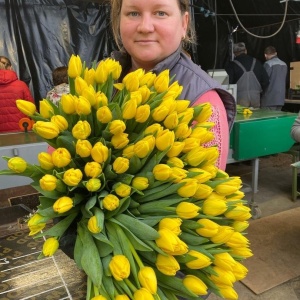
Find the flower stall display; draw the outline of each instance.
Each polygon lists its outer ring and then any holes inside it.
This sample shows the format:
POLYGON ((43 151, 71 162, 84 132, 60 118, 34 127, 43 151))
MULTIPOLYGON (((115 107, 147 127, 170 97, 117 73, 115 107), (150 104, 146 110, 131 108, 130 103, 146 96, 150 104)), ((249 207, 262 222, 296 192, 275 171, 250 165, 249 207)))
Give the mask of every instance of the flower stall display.
POLYGON ((245 232, 251 213, 241 189, 242 183, 240 177, 232 177, 215 166, 218 155, 217 147, 202 146, 213 138, 212 128, 214 124, 208 121, 212 111, 209 102, 190 108, 190 100, 178 98, 183 88, 174 78, 170 78, 168 69, 157 75, 151 72, 146 73, 141 69, 128 73, 120 83, 121 65, 112 59, 106 59, 88 69, 79 56, 71 55, 68 68, 70 93, 62 96, 58 106, 46 99, 40 100, 40 113, 31 102, 17 100, 18 109, 34 120, 33 131, 53 147, 53 151, 39 153, 37 165, 30 164, 20 157, 4 157, 8 163, 8 170, 2 170, 0 174, 27 176, 33 179, 32 185, 40 194, 37 210, 28 222, 30 233, 34 238, 46 237, 40 257, 53 255, 60 246, 60 241, 71 227, 75 233, 74 248, 74 262, 86 273, 88 281, 86 299, 144 300, 200 299, 210 291, 226 299, 238 299, 233 283, 244 278, 248 272, 242 261, 252 255, 245 232), (55 219, 54 225, 46 228, 46 222, 55 219))

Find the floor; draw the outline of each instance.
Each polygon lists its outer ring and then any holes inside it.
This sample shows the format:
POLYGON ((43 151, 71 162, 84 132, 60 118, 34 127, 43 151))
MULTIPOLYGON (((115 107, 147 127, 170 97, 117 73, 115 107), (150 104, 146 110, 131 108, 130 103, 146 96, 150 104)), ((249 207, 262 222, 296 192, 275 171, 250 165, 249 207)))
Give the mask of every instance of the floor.
MULTIPOLYGON (((262 218, 269 215, 295 208, 300 206, 300 195, 296 201, 292 201, 292 169, 290 165, 292 161, 292 157, 288 154, 279 154, 272 156, 264 157, 259 159, 258 191, 255 195, 254 199, 261 213, 262 218)), ((262 294, 257 295, 240 282, 235 284, 235 288, 238 294, 240 300, 300 300, 300 278, 296 278, 262 294)), ((251 186, 252 170, 251 161, 228 164, 226 170, 230 176, 240 176, 243 182, 246 187, 251 186)), ((1 200, 14 196, 34 193, 33 189, 29 187, 22 187, 6 190, 0 190, 0 207, 5 204, 1 200)), ((220 298, 214 295, 210 295, 207 300, 219 300, 220 298)), ((251 196, 251 192, 247 192, 246 197, 250 202, 251 196)))
MULTIPOLYGON (((295 208, 300 206, 300 196, 296 201, 292 201, 292 190, 291 186, 292 182, 292 169, 290 165, 292 162, 292 157, 288 154, 280 154, 272 156, 259 158, 258 190, 254 197, 254 200, 261 212, 261 217, 263 217, 281 212, 287 210, 295 208)), ((234 287, 238 294, 240 300, 300 300, 300 277, 299 277, 285 283, 261 294, 257 295, 240 282, 236 283, 234 287)), ((228 165, 226 170, 230 176, 240 176, 244 184, 251 186, 252 171, 251 162, 247 161, 228 165)), ((222 299, 215 295, 211 295, 206 299, 211 300, 217 300, 222 299)), ((251 199, 251 193, 246 193, 247 199, 251 199)))

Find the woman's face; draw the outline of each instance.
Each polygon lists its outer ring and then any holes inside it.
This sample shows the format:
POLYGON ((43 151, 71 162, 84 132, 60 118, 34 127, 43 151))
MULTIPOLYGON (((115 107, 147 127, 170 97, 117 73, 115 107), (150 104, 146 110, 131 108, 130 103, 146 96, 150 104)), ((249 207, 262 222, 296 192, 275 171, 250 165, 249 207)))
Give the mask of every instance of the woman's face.
POLYGON ((147 72, 159 62, 174 52, 179 46, 186 33, 188 21, 188 13, 182 14, 179 8, 177 0, 123 0, 120 19, 120 32, 123 45, 128 53, 131 55, 133 68, 144 68, 147 72))

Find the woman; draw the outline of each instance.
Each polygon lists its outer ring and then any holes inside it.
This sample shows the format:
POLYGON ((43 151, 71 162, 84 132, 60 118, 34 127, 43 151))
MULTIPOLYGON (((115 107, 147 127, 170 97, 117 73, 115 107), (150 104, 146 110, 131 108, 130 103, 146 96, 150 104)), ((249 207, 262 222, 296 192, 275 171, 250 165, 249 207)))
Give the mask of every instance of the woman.
POLYGON ((216 124, 213 130, 215 134, 215 139, 210 144, 217 145, 220 153, 218 164, 219 168, 225 171, 229 147, 229 132, 232 127, 236 111, 235 99, 188 57, 183 51, 183 47, 195 40, 194 32, 190 24, 189 7, 189 0, 111 0, 111 17, 113 33, 117 44, 120 50, 113 53, 113 58, 120 61, 123 68, 123 76, 129 72, 141 68, 157 74, 166 69, 170 69, 170 77, 176 75, 175 79, 184 87, 179 99, 189 99, 193 105, 205 102, 210 102, 213 108, 213 112, 211 120, 216 124))

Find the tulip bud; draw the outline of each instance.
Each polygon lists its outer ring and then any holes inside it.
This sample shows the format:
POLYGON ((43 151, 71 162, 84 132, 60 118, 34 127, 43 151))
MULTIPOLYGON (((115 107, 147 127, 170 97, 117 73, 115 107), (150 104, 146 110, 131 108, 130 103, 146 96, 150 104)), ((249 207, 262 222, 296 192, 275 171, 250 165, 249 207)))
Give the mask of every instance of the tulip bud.
POLYGON ((54 112, 53 108, 46 99, 42 99, 44 100, 39 101, 39 105, 40 113, 41 114, 43 118, 47 118, 49 119, 54 113, 54 112))
POLYGON ((234 288, 232 286, 218 283, 216 285, 219 291, 224 299, 238 300, 238 295, 234 288))
POLYGON ((33 124, 33 129, 37 134, 43 138, 47 139, 51 139, 55 138, 59 135, 60 131, 58 126, 54 123, 50 122, 38 121, 37 122, 33 124))
POLYGON ((163 128, 159 123, 155 123, 149 126, 144 130, 144 134, 147 135, 152 135, 156 136, 157 134, 158 133, 162 131, 163 129, 163 128))
POLYGON ((135 155, 134 150, 133 152, 134 146, 135 145, 131 145, 127 146, 127 147, 123 149, 122 154, 125 157, 129 159, 135 155))
POLYGON ((235 261, 235 263, 234 267, 232 271, 236 279, 237 280, 241 280, 245 278, 248 272, 248 269, 241 263, 237 261, 235 261))
POLYGON ((162 103, 158 106, 152 111, 152 117, 156 122, 160 122, 164 120, 169 114, 170 112, 170 108, 162 103))
POLYGON ((249 247, 241 247, 239 248, 235 248, 231 249, 230 253, 234 256, 239 256, 244 259, 248 258, 252 256, 253 256, 253 254, 250 248, 249 250, 249 247))
POLYGON ((152 171, 155 179, 160 181, 164 181, 169 179, 171 174, 171 169, 168 165, 164 164, 159 164, 155 166, 152 171))
POLYGON ((96 113, 97 119, 97 120, 102 123, 105 124, 109 123, 112 119, 113 118, 112 113, 108 106, 103 106, 99 108, 98 109, 96 113))
POLYGON ((178 116, 176 111, 174 112, 173 112, 167 116, 164 120, 164 125, 166 128, 171 130, 178 126, 178 116))
POLYGON ((113 299, 116 300, 130 300, 130 299, 127 295, 123 294, 122 295, 118 295, 113 299))
POLYGON ((46 152, 40 152, 38 155, 38 160, 41 167, 42 168, 46 170, 50 170, 54 168, 54 165, 52 161, 52 155, 46 152))
POLYGON ((87 82, 81 77, 79 76, 75 78, 75 90, 78 95, 82 95, 82 94, 84 90, 84 89, 88 89, 88 87, 87 82))
POLYGON ((128 73, 123 79, 123 81, 122 81, 126 88, 129 92, 137 91, 139 87, 139 78, 135 72, 130 72, 132 73, 128 73))
POLYGON ((57 239, 53 237, 50 237, 45 241, 43 245, 42 252, 44 256, 52 256, 57 250, 59 246, 59 243, 57 239))
POLYGON ((68 76, 71 78, 76 78, 76 77, 81 75, 82 69, 82 64, 81 59, 79 55, 76 55, 72 54, 68 64, 68 76))
POLYGON ((91 143, 87 140, 83 140, 79 139, 76 143, 76 154, 77 154, 81 157, 86 158, 84 157, 89 157, 91 154, 92 147, 91 143))
POLYGON ((101 163, 105 162, 108 158, 108 148, 100 142, 97 142, 93 147, 91 150, 91 155, 94 161, 101 163))
POLYGON ((211 198, 213 199, 206 199, 203 203, 202 210, 204 214, 212 216, 217 216, 222 214, 227 210, 227 206, 226 201, 219 199, 215 199, 211 198))
POLYGON ((176 213, 180 218, 185 219, 191 219, 195 217, 199 214, 200 208, 200 207, 192 203, 186 202, 182 202, 178 204, 176 208, 176 213))
POLYGON ((211 241, 216 244, 222 244, 227 242, 233 234, 234 232, 233 228, 229 226, 225 226, 219 226, 218 229, 218 233, 211 237, 211 241))
POLYGON ((189 172, 198 173, 197 175, 193 176, 193 178, 197 180, 198 183, 202 183, 206 182, 213 177, 212 176, 209 172, 208 172, 200 168, 191 168, 190 167, 189 172))
POLYGON ((198 116, 196 116, 195 120, 199 123, 200 123, 204 122, 208 120, 212 114, 212 105, 208 102, 200 104, 200 105, 202 108, 198 116))
POLYGON ((115 135, 120 134, 124 132, 126 128, 126 125, 124 121, 120 120, 113 120, 109 125, 109 130, 111 134, 115 135))
POLYGON ((147 104, 143 105, 142 105, 138 107, 137 106, 135 118, 136 122, 141 123, 143 123, 147 121, 150 115, 150 106, 147 104))
POLYGON ((168 152, 167 151, 167 156, 170 157, 170 158, 179 156, 179 155, 182 151, 185 145, 185 142, 175 141, 177 142, 174 142, 172 146, 168 152))
POLYGON ((150 89, 145 85, 143 86, 141 86, 138 90, 140 93, 142 97, 142 104, 146 103, 149 100, 151 93, 150 89))
POLYGON ((242 232, 246 230, 249 226, 249 222, 247 221, 234 221, 232 225, 232 227, 233 227, 235 231, 240 232, 242 232))
POLYGON ((184 164, 182 160, 180 158, 176 157, 172 157, 167 160, 167 164, 171 167, 176 167, 182 169, 184 168, 184 164))
POLYGON ((19 157, 13 157, 9 159, 7 165, 8 163, 8 168, 16 173, 22 173, 26 170, 27 166, 27 164, 25 160, 23 158, 19 157))
POLYGON ((132 184, 132 186, 136 189, 140 191, 147 189, 149 185, 149 181, 148 178, 144 177, 134 177, 131 184, 132 184))
POLYGON ((95 216, 91 216, 93 217, 89 218, 87 226, 89 231, 92 233, 96 234, 101 232, 102 230, 102 229, 98 223, 97 217, 95 216))
POLYGON ((179 218, 163 218, 159 223, 159 230, 164 228, 168 229, 174 233, 178 236, 180 235, 181 231, 180 227, 182 223, 182 220, 179 218))
POLYGON ((197 277, 193 275, 188 275, 184 277, 183 281, 183 285, 188 289, 197 295, 205 295, 208 293, 206 284, 200 279, 197 277))
POLYGON ((144 140, 140 140, 135 144, 133 150, 136 156, 140 158, 145 158, 150 152, 150 147, 148 142, 144 140))
POLYGON ((166 96, 170 96, 174 97, 175 100, 181 93, 183 89, 183 86, 179 85, 178 81, 173 82, 169 87, 166 95, 166 96))
POLYGON ((107 298, 101 295, 97 295, 99 296, 96 296, 90 299, 93 300, 107 300, 107 298))
POLYGON ((51 117, 51 122, 57 125, 60 131, 60 132, 64 131, 68 129, 68 123, 67 121, 63 116, 59 115, 55 115, 51 117))
POLYGON ((43 222, 43 218, 40 214, 36 213, 28 220, 27 224, 30 231, 29 236, 30 236, 34 235, 42 230, 47 225, 45 224, 47 223, 43 222))
POLYGON ((45 191, 52 191, 56 189, 57 178, 54 176, 49 174, 45 174, 39 181, 40 187, 45 191))
POLYGON ((180 123, 175 130, 175 137, 178 139, 185 139, 190 136, 191 132, 192 132, 192 128, 187 125, 189 124, 184 123, 180 123))
POLYGON ((116 183, 113 187, 118 196, 122 197, 123 198, 129 196, 131 192, 131 187, 129 185, 122 183, 118 182, 120 183, 116 183))
POLYGON ((222 252, 224 253, 218 253, 214 254, 214 262, 213 260, 214 265, 215 265, 225 270, 233 271, 234 267, 235 269, 236 262, 231 255, 227 252, 222 252))
POLYGON ((63 94, 61 97, 60 103, 63 110, 66 114, 74 114, 76 112, 75 107, 75 96, 74 96, 70 94, 63 94))
POLYGON ((188 255, 189 255, 195 258, 195 259, 190 261, 186 263, 186 266, 191 269, 201 269, 211 265, 212 262, 210 258, 200 252, 194 250, 190 250, 188 253, 188 255))
POLYGON ((176 100, 176 109, 177 113, 180 113, 184 111, 190 106, 191 102, 188 100, 176 100))
POLYGON ((213 191, 213 189, 209 186, 205 184, 198 184, 198 187, 195 194, 194 193, 193 198, 198 199, 205 199, 211 195, 213 191))
POLYGON ((242 233, 238 232, 233 232, 233 233, 230 237, 226 242, 226 245, 232 248, 238 248, 247 247, 249 245, 249 241, 242 233))
POLYGON ((108 101, 107 96, 102 92, 100 91, 96 93, 95 98, 95 104, 92 106, 96 109, 97 109, 102 106, 106 106, 108 105, 108 101))
POLYGON ((122 134, 113 135, 112 139, 111 137, 111 142, 114 148, 117 149, 121 149, 125 147, 129 143, 128 134, 126 133, 120 133, 122 134))
POLYGON ((90 136, 91 132, 91 127, 88 121, 81 121, 81 120, 77 122, 72 129, 72 134, 74 138, 79 139, 85 140, 86 139, 90 136))
POLYGON ((87 190, 91 192, 95 192, 99 190, 101 186, 101 182, 100 179, 96 178, 92 178, 90 179, 86 182, 86 186, 85 184, 87 190))
POLYGON ((95 69, 91 68, 91 69, 86 68, 84 72, 84 79, 87 83, 88 86, 92 86, 94 85, 95 77, 95 69))
POLYGON ((35 114, 36 110, 36 105, 31 102, 26 100, 18 99, 16 101, 16 105, 19 110, 24 114, 30 117, 31 116, 35 114))
POLYGON ((113 256, 109 264, 109 268, 113 276, 117 281, 121 281, 124 279, 128 278, 130 274, 130 264, 126 256, 122 255, 116 255, 114 256, 113 256))
POLYGON ((63 179, 64 183, 68 185, 69 186, 77 186, 80 182, 82 179, 83 175, 80 169, 77 169, 71 168, 64 172, 63 179))
POLYGON ((73 206, 73 202, 72 198, 66 196, 62 196, 64 197, 60 197, 58 200, 57 199, 53 205, 53 210, 58 213, 61 214, 70 210, 73 206))
POLYGON ((233 284, 236 280, 234 275, 233 275, 232 271, 223 269, 217 266, 213 266, 212 268, 215 272, 217 274, 212 274, 210 275, 210 279, 215 283, 225 285, 233 286, 233 284))
POLYGON ((55 166, 59 168, 66 167, 71 161, 71 156, 70 152, 67 149, 63 148, 58 148, 52 152, 52 161, 54 165, 55 166))
POLYGON ((239 221, 245 221, 251 218, 251 210, 249 207, 242 205, 238 205, 224 214, 226 218, 227 218, 239 221))
POLYGON ((184 198, 188 198, 193 196, 196 192, 198 187, 198 181, 192 178, 187 178, 182 180, 181 179, 180 183, 186 183, 178 189, 177 192, 178 195, 184 198))
POLYGON ((104 208, 110 211, 112 211, 119 207, 119 202, 120 202, 118 197, 112 194, 107 194, 109 195, 105 196, 102 202, 104 208))
POLYGON ((138 273, 138 278, 140 283, 142 287, 146 288, 152 294, 156 294, 157 290, 157 281, 156 276, 154 270, 150 267, 142 267, 138 273))
POLYGON ((156 93, 161 93, 166 92, 169 86, 169 82, 170 78, 169 75, 169 71, 170 70, 166 69, 158 75, 155 79, 153 84, 155 89, 158 92, 156 93))
POLYGON ((139 289, 135 291, 133 296, 133 300, 154 300, 154 298, 150 292, 150 290, 149 292, 146 288, 142 288, 140 289, 139 289))
POLYGON ((121 174, 126 172, 128 170, 129 166, 129 159, 122 157, 117 157, 113 163, 113 169, 117 174, 121 174))
POLYGON ((208 219, 200 219, 196 221, 198 222, 197 223, 201 225, 202 227, 196 229, 196 232, 200 235, 204 237, 211 237, 217 234, 218 232, 219 225, 213 221, 208 219))
POLYGON ((126 101, 123 106, 122 109, 122 115, 123 119, 127 120, 132 119, 135 117, 137 110, 137 104, 135 100, 136 99, 131 99, 127 101, 126 101))
POLYGON ((87 177, 96 178, 102 173, 102 169, 101 165, 97 162, 89 162, 85 164, 84 170, 85 174, 87 177))
POLYGON ((167 129, 166 129, 161 132, 158 133, 156 137, 156 146, 158 150, 163 151, 170 147, 170 148, 173 146, 175 137, 174 134, 174 132, 167 129))
POLYGON ((180 270, 180 266, 176 259, 171 255, 166 255, 158 254, 157 257, 156 262, 156 266, 159 271, 164 274, 170 276, 175 276, 178 270, 179 271, 180 270))

